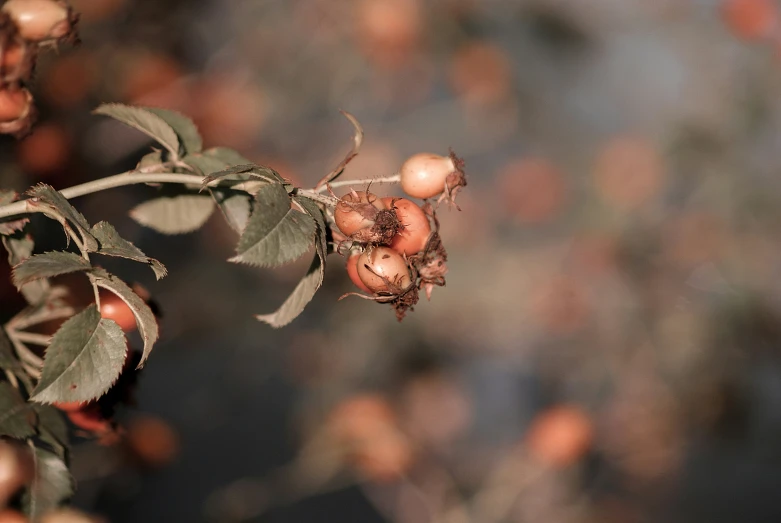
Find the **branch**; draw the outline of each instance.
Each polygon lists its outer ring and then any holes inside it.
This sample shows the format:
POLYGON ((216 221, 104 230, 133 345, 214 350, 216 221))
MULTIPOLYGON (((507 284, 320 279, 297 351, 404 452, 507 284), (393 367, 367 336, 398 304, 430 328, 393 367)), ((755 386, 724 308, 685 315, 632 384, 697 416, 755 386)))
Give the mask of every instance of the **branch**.
POLYGON ((335 181, 324 186, 318 188, 316 192, 324 192, 329 187, 333 188, 353 185, 357 186, 373 184, 394 183, 400 183, 400 175, 399 173, 390 176, 365 179, 351 180, 345 180, 335 181))
MULTIPOLYGON (((60 192, 66 199, 70 199, 113 188, 130 185, 152 183, 167 183, 195 185, 200 186, 203 180, 203 176, 198 175, 174 173, 139 173, 135 170, 103 178, 64 189, 60 192)), ((0 207, 0 219, 18 215, 32 213, 27 200, 22 200, 0 207)))

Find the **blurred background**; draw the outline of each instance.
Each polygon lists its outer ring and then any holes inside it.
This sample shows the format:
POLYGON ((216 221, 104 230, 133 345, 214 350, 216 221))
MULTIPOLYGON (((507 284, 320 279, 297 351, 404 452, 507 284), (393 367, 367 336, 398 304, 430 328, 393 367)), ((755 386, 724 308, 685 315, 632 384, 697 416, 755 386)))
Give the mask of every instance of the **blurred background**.
MULTIPOLYGON (((295 324, 275 331, 252 317, 276 309, 306 270, 310 257, 281 270, 259 270, 226 263, 237 238, 217 214, 196 234, 166 237, 131 222, 126 212, 155 189, 135 187, 105 192, 74 202, 90 221, 109 220, 130 240, 168 266, 171 275, 156 283, 145 268, 121 263, 120 275, 146 285, 163 311, 161 342, 139 378, 136 406, 119 412, 136 454, 76 437, 72 466, 78 481, 75 505, 115 522, 526 522, 781 522, 781 266, 781 0, 70 0, 81 15, 81 46, 43 55, 32 88, 42 115, 33 135, 19 142, 2 139, 0 186, 21 190, 38 181, 62 188, 132 168, 150 146, 141 134, 89 112, 100 103, 114 101, 176 109, 196 119, 208 146, 227 145, 304 186, 312 186, 341 159, 351 145, 351 129, 338 110, 353 112, 367 131, 363 148, 344 177, 390 176, 413 152, 454 150, 465 159, 469 185, 459 197, 461 211, 442 209, 441 232, 450 256, 448 283, 399 324, 388 307, 338 296, 352 289, 341 258, 333 254, 324 287, 295 324)), ((19 304, 4 277, 0 309, 6 317, 19 304)))

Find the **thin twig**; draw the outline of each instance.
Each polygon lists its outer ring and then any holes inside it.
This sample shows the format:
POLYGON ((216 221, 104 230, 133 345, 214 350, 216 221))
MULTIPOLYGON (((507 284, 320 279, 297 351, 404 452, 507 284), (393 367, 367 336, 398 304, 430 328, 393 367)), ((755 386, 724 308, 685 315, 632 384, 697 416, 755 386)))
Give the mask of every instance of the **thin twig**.
POLYGON ((43 360, 35 354, 13 335, 8 333, 17 355, 22 362, 31 365, 36 368, 42 368, 43 360))
POLYGON ((321 193, 311 190, 300 189, 295 193, 298 195, 304 197, 331 207, 335 206, 338 203, 338 199, 332 196, 320 194, 321 193))
POLYGON ((21 342, 44 346, 48 346, 51 342, 51 336, 43 334, 33 333, 22 331, 14 331, 8 335, 14 337, 21 342))
MULTIPOLYGON (((400 179, 400 174, 397 173, 390 176, 366 179, 350 180, 345 180, 335 181, 327 185, 332 188, 348 186, 362 186, 387 183, 399 183, 400 179)), ((327 186, 323 186, 316 189, 318 193, 327 191, 327 186)))
POLYGON ((19 389, 19 386, 18 381, 15 375, 11 371, 6 369, 4 372, 8 381, 15 389, 19 389))

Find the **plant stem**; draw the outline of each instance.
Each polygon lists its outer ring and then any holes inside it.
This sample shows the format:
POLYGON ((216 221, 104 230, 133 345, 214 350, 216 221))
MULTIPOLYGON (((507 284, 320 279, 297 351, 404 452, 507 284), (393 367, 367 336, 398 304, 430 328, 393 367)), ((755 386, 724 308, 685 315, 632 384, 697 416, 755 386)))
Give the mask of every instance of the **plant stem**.
POLYGON ((322 192, 327 191, 327 187, 335 188, 340 187, 353 185, 358 186, 373 184, 392 183, 399 183, 400 179, 400 174, 390 175, 392 176, 354 180, 341 180, 332 182, 325 186, 320 187, 317 191, 322 192))
MULTIPOLYGON (((205 177, 194 174, 128 171, 116 175, 110 176, 64 189, 59 192, 67 199, 71 199, 113 188, 137 184, 160 183, 182 184, 200 186, 205 177)), ((332 188, 354 185, 358 186, 362 185, 388 183, 398 183, 400 179, 399 173, 392 176, 357 180, 341 180, 332 182, 328 185, 332 188)), ((35 212, 31 209, 27 199, 0 206, 0 219, 35 212)), ((310 196, 327 190, 326 186, 314 191, 299 190, 299 194, 310 196)), ((215 180, 208 185, 212 186, 218 185, 220 180, 215 180)), ((330 200, 321 199, 322 203, 333 204, 330 200)))
MULTIPOLYGON (((60 192, 66 199, 70 199, 113 188, 130 185, 146 183, 173 183, 178 184, 201 185, 203 177, 199 175, 175 173, 140 173, 136 171, 128 171, 64 189, 60 192)), ((29 207, 28 201, 23 200, 0 207, 0 219, 33 212, 29 207)))
POLYGON ((52 337, 49 335, 33 333, 22 331, 14 331, 11 335, 21 342, 44 346, 49 346, 52 337))

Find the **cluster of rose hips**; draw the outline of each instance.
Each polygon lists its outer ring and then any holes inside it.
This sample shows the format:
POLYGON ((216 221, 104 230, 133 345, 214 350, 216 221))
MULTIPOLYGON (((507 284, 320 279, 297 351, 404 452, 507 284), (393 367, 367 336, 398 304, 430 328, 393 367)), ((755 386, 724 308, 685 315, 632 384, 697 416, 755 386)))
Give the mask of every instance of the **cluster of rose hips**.
POLYGON ((400 171, 400 185, 407 195, 425 200, 422 206, 408 199, 395 197, 380 198, 368 191, 351 191, 340 199, 334 210, 334 222, 339 231, 334 231, 334 238, 339 241, 339 251, 347 250, 347 273, 355 285, 369 295, 347 293, 379 302, 392 304, 399 320, 418 302, 420 289, 424 289, 429 300, 434 286, 445 286, 447 255, 438 232, 439 226, 434 206, 429 200, 434 198, 437 205, 442 202, 454 203, 458 190, 466 185, 463 161, 452 153, 447 157, 426 153, 415 154, 404 162, 400 171))
POLYGON ((75 26, 78 17, 70 7, 61 0, 6 0, 0 8, 0 133, 20 137, 29 133, 37 115, 33 101, 33 97, 24 84, 31 79, 39 49, 47 47, 55 47, 61 42, 74 42, 76 38, 75 26))

